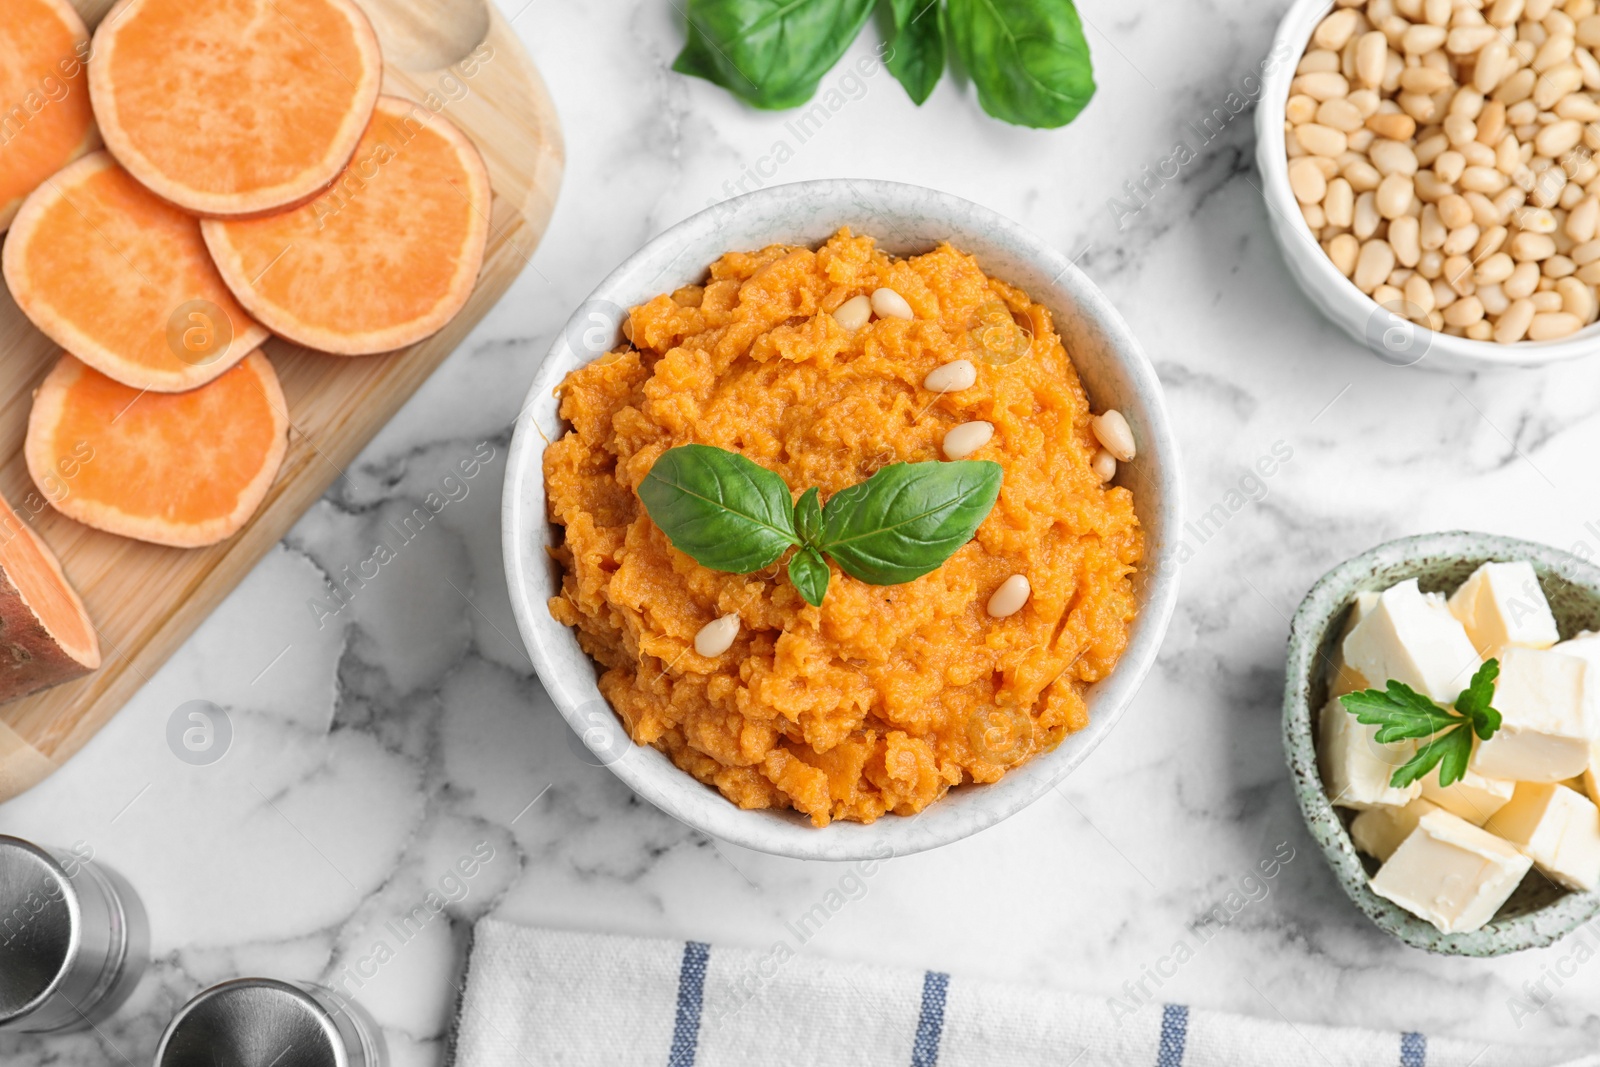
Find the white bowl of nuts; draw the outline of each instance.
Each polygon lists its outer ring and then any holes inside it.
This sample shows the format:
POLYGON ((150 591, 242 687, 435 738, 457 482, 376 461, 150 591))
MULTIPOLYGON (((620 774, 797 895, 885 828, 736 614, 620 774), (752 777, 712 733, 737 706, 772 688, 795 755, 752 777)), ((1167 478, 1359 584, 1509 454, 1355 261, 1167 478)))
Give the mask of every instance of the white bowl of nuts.
POLYGON ((1456 370, 1543 364, 1600 352, 1600 7, 1588 0, 1299 0, 1283 20, 1267 65, 1257 117, 1257 158, 1273 233, 1296 280, 1323 314, 1390 364, 1456 370))

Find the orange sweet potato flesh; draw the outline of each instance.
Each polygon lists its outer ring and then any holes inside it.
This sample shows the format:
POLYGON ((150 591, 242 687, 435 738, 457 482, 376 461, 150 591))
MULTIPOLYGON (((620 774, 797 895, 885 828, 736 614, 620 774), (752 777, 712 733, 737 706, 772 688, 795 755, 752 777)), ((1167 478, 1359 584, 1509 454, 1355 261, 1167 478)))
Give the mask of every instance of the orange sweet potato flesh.
POLYGON ((89 49, 88 33, 81 19, 65 0, 6 0, 0 23, 0 233, 8 228, 24 200, 43 180, 99 143, 88 92, 84 61, 89 49))
POLYGON ((149 193, 105 152, 96 152, 68 166, 29 196, 7 238, 3 253, 5 279, 18 306, 42 332, 98 370, 134 388, 168 392, 189 390, 217 377, 267 338, 267 331, 247 315, 218 276, 203 242, 198 220, 149 193))
POLYGON ((35 532, 0 498, 0 702, 12 700, 38 690, 82 676, 100 666, 101 656, 97 636, 78 594, 67 581, 57 559, 35 532))
POLYGON ((286 452, 288 423, 284 398, 271 363, 257 350, 206 386, 180 394, 141 392, 116 382, 65 354, 36 391, 24 452, 30 472, 43 489, 55 484, 61 464, 80 459, 62 492, 48 494, 56 510, 87 525, 119 535, 175 547, 197 547, 225 540, 243 527, 264 500, 286 452))
POLYGON ((243 306, 274 333, 308 347, 339 355, 371 354, 405 347, 438 331, 457 314, 469 299, 482 263, 492 208, 490 182, 480 155, 471 142, 444 118, 408 101, 383 96, 349 168, 327 193, 297 209, 253 220, 203 220, 201 230, 222 277, 243 306))
POLYGON ((96 32, 89 78, 93 107, 108 148, 139 181, 163 198, 197 214, 238 217, 279 210, 308 199, 330 184, 350 159, 372 113, 382 78, 382 58, 370 23, 351 0, 123 0, 110 11, 96 32))

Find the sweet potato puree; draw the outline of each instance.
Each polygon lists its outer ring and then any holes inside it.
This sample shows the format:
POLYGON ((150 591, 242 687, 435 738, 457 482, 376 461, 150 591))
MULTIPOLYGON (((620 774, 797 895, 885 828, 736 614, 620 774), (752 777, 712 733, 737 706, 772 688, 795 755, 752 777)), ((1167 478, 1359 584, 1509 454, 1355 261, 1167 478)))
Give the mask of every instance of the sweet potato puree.
POLYGON ((1046 310, 947 244, 910 260, 893 259, 847 228, 818 249, 784 246, 722 256, 706 281, 632 309, 625 331, 632 343, 571 374, 560 387, 561 413, 571 430, 546 450, 544 468, 552 520, 564 527, 562 591, 548 605, 600 665, 599 687, 633 735, 744 808, 793 807, 821 827, 835 818, 870 822, 887 812, 913 815, 962 782, 988 783, 1087 724, 1084 688, 1110 673, 1125 647, 1136 607, 1131 580, 1144 546, 1129 490, 1104 487, 1089 466, 1096 446, 1086 395, 1046 310), (973 419, 994 423, 994 439, 970 457, 1004 465, 999 500, 972 540, 935 571, 909 584, 876 587, 848 577, 835 565, 822 607, 807 606, 779 564, 746 576, 711 571, 674 549, 646 514, 635 490, 665 449, 694 441, 736 451, 783 476, 794 494, 816 485, 825 499, 893 462, 939 460, 945 431, 973 419), (891 287, 908 301, 915 319, 877 318, 852 334, 830 314, 847 299, 891 287), (737 612, 741 632, 727 653, 704 659, 694 649, 695 635, 708 621, 737 612), (930 370, 962 357, 978 366, 975 386, 941 396, 922 387, 930 370), (1026 574, 1034 592, 1021 612, 991 619, 985 603, 1004 580, 1026 574))

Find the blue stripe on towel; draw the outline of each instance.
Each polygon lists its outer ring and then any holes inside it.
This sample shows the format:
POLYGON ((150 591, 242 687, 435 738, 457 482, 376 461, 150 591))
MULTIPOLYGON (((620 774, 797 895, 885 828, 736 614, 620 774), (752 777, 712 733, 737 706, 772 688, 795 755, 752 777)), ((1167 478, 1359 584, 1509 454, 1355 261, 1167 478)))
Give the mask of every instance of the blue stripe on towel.
POLYGON ((1401 1035, 1400 1044, 1400 1061, 1401 1067, 1425 1067, 1426 1061, 1426 1038, 1423 1034, 1415 1032, 1408 1032, 1401 1035))
POLYGON ((946 973, 930 971, 925 972, 920 1012, 913 1046, 912 1067, 936 1067, 939 1055, 949 977, 946 973))
POLYGON ((710 948, 708 944, 694 941, 685 942, 680 968, 679 983, 673 1039, 667 1067, 693 1067, 696 1056, 706 974, 710 948))
POLYGON ((1168 1004, 1164 1006, 1160 1042, 1156 1067, 1182 1067, 1186 1047, 1188 1016, 1188 1008, 1182 1005, 1168 1004))

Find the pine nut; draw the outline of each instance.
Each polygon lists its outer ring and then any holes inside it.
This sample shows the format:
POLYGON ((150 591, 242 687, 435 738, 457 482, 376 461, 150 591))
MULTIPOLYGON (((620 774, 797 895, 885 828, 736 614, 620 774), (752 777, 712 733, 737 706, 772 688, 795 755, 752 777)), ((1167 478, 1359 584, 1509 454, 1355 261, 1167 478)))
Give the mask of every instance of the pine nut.
POLYGON ((1549 235, 1529 232, 1520 232, 1511 242, 1511 255, 1520 262, 1528 262, 1546 259, 1555 254, 1555 242, 1549 235))
POLYGON ((1455 302, 1444 311, 1444 320, 1448 326, 1466 327, 1482 319, 1484 315, 1483 305, 1476 295, 1469 295, 1455 302))
POLYGON ((1353 274, 1360 249, 1359 241, 1352 234, 1340 234, 1332 239, 1327 246, 1326 251, 1335 266, 1348 278, 1353 274))
POLYGON ((1496 342, 1503 344, 1511 344, 1522 340, 1526 335, 1535 313, 1532 302, 1527 299, 1514 300, 1496 323, 1493 337, 1496 342))
POLYGON ((975 384, 977 375, 975 366, 970 360, 960 359, 945 364, 928 373, 924 381, 924 387, 931 391, 942 394, 968 389, 975 384))
MULTIPOLYGON (((1331 127, 1312 122, 1300 126, 1297 132, 1301 145, 1310 153, 1318 156, 1335 157, 1347 150, 1347 139, 1344 133, 1331 127)), ((1581 137, 1581 126, 1577 134, 1581 137)))
POLYGON ((1328 225, 1344 228, 1349 227, 1353 221, 1354 195, 1351 185, 1345 178, 1341 177, 1328 182, 1325 197, 1322 203, 1328 225))
POLYGON ((1487 318, 1494 318, 1505 312, 1509 306, 1510 302, 1498 285, 1479 285, 1474 295, 1478 298, 1484 309, 1487 318))
POLYGON ((1597 298, 1593 288, 1575 277, 1565 277, 1556 282, 1556 291, 1561 295, 1563 310, 1577 317, 1585 324, 1595 320, 1597 308, 1597 298))
POLYGON ((705 658, 715 658, 728 651, 741 630, 740 616, 736 613, 723 616, 703 626, 696 634, 694 644, 697 654, 705 658))
POLYGON ((878 288, 871 295, 872 310, 881 318, 896 318, 908 321, 914 319, 914 314, 908 302, 895 290, 888 288, 878 288))
POLYGON ((1360 16, 1358 12, 1348 7, 1332 13, 1321 22, 1313 34, 1313 41, 1318 47, 1336 52, 1342 49, 1351 38, 1357 27, 1360 16))
POLYGON ((1536 290, 1540 275, 1537 263, 1520 263, 1508 279, 1501 286, 1508 296, 1515 300, 1529 297, 1536 290))
POLYGON ((854 332, 867 324, 871 317, 872 307, 870 298, 864 295, 858 295, 844 302, 833 313, 835 319, 842 328, 854 332))
POLYGON ((1349 84, 1342 74, 1330 71, 1305 73, 1297 76, 1292 84, 1296 91, 1303 93, 1320 102, 1347 96, 1349 91, 1349 84))
POLYGON ((1492 255, 1477 265, 1474 276, 1477 286, 1498 285, 1510 277, 1515 268, 1515 264, 1510 255, 1500 252, 1492 255))
POLYGON ((1376 192, 1376 205, 1380 215, 1386 219, 1396 219, 1405 213, 1410 207, 1414 198, 1414 182, 1410 177, 1398 173, 1388 175, 1383 181, 1376 192))
POLYGON ((1103 448, 1098 448, 1093 456, 1090 465, 1091 469, 1099 480, 1103 483, 1110 482, 1115 476, 1118 464, 1116 459, 1110 452, 1103 448))
POLYGON ((1314 118, 1317 123, 1336 130, 1347 135, 1363 128, 1365 119, 1356 105, 1347 99, 1331 99, 1317 106, 1314 118))
POLYGON ((1358 40, 1356 55, 1356 69, 1361 83, 1369 89, 1377 89, 1383 81, 1388 55, 1388 40, 1382 32, 1374 30, 1364 34, 1358 40))
POLYGON ((1395 252, 1384 240, 1369 240, 1362 245, 1353 279, 1358 288, 1370 295, 1395 267, 1395 252))
POLYGON ((1576 315, 1562 311, 1535 314, 1528 330, 1528 338, 1533 341, 1552 340, 1568 336, 1582 328, 1583 323, 1576 315))
POLYGON ((1006 579, 989 599, 986 608, 988 615, 997 619, 1010 617, 1018 612, 1024 607, 1031 595, 1031 586, 1027 577, 1021 574, 1014 574, 1006 579))
POLYGON ((987 445, 994 436, 994 426, 986 421, 970 421, 954 427, 945 433, 942 444, 942 451, 948 460, 962 460, 987 445))
POLYGON ((1352 224, 1353 232, 1358 239, 1365 240, 1373 235, 1382 220, 1377 208, 1375 194, 1371 192, 1365 192, 1357 196, 1352 224))
POLYGON ((1115 409, 1109 409, 1091 421, 1091 428, 1096 438, 1107 451, 1120 462, 1129 462, 1136 458, 1136 444, 1131 428, 1123 415, 1115 409))
POLYGON ((1403 267, 1414 268, 1420 259, 1421 251, 1419 234, 1420 224, 1417 218, 1407 215, 1394 218, 1390 224, 1387 240, 1394 251, 1397 260, 1403 267))

